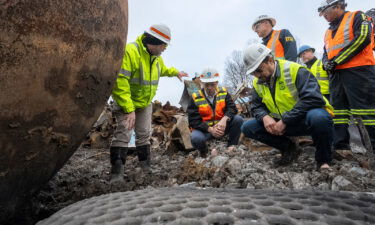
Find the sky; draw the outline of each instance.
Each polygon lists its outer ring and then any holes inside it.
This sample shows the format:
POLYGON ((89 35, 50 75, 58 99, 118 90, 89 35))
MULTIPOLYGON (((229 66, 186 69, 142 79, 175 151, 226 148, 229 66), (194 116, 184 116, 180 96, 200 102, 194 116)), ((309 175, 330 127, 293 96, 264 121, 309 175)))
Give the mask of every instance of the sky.
MULTIPOLYGON (((277 19, 275 29, 288 29, 297 41, 297 46, 307 44, 317 49, 317 52, 322 52, 324 34, 328 24, 323 17, 319 17, 316 9, 320 6, 321 0, 215 0, 128 0, 129 10, 129 20, 127 42, 132 42, 141 34, 153 24, 163 23, 169 26, 171 30, 171 44, 162 55, 166 65, 188 73, 190 77, 185 79, 191 79, 196 71, 200 73, 206 67, 215 67, 223 78, 224 66, 227 57, 231 55, 232 51, 245 49, 249 40, 261 40, 252 30, 251 26, 257 16, 266 14, 277 19)), ((176 78, 162 77, 160 81, 157 93, 154 99, 165 103, 169 101, 177 107, 183 90, 183 84, 176 78)), ((375 6, 374 0, 347 0, 348 5, 347 10, 352 11, 358 10, 367 11, 375 6)))

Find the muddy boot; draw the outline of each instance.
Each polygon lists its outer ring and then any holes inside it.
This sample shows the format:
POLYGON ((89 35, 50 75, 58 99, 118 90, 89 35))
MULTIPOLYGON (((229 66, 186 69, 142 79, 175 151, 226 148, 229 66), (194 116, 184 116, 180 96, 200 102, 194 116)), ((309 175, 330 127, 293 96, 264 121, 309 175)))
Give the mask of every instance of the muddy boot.
POLYGON ((290 164, 297 159, 301 152, 300 148, 299 147, 297 142, 292 141, 289 147, 285 150, 281 152, 281 158, 279 159, 274 160, 274 163, 276 167, 281 166, 285 166, 289 164, 290 164))
POLYGON ((111 147, 110 150, 111 171, 110 183, 121 182, 125 181, 124 180, 123 178, 124 172, 124 166, 126 159, 127 152, 127 148, 123 147, 111 147))
POLYGON ((144 145, 142 146, 137 146, 136 149, 139 161, 140 166, 145 173, 151 173, 150 156, 150 145, 144 145))
POLYGON ((208 152, 208 148, 206 147, 203 149, 198 150, 200 151, 200 157, 205 158, 207 157, 208 152))

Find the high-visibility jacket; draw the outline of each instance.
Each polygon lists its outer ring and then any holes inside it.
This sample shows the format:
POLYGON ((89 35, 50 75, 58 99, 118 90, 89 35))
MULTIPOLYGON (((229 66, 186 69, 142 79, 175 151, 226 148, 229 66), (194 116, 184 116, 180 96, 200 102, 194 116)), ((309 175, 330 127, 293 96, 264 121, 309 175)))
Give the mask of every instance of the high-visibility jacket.
MULTIPOLYGON (((352 42, 354 38, 353 23, 355 15, 358 11, 354 12, 346 12, 344 16, 334 37, 332 37, 332 30, 328 29, 325 35, 325 47, 327 54, 329 60, 331 60, 339 54, 341 50, 348 46, 352 42)), ((364 49, 350 60, 343 64, 339 64, 345 57, 347 55, 354 51, 356 47, 356 41, 351 48, 348 49, 335 60, 339 65, 336 66, 336 69, 343 69, 361 66, 370 65, 375 65, 375 61, 373 53, 373 47, 374 39, 373 34, 371 38, 371 43, 364 49)), ((361 32, 368 32, 368 26, 363 26, 362 29, 367 29, 361 32)), ((360 43, 361 39, 357 41, 360 43)))
POLYGON ((177 76, 179 71, 173 67, 169 68, 166 67, 161 56, 153 56, 148 53, 146 48, 142 42, 144 35, 142 35, 137 38, 135 42, 127 44, 125 49, 125 53, 120 71, 117 78, 116 83, 112 91, 112 97, 125 113, 129 113, 138 108, 146 108, 151 102, 156 93, 160 76, 166 76, 170 77, 177 76))
POLYGON ((310 69, 309 69, 314 76, 315 76, 318 81, 321 91, 322 94, 325 95, 329 94, 329 78, 328 74, 323 68, 323 64, 321 60, 317 59, 310 69))
MULTIPOLYGON (((278 65, 280 68, 280 77, 278 77, 275 83, 275 93, 273 97, 272 94, 268 86, 258 83, 258 78, 253 79, 253 86, 258 95, 262 98, 262 101, 266 106, 270 113, 269 114, 272 118, 282 119, 283 114, 293 109, 299 99, 298 90, 295 83, 297 77, 298 71, 302 66, 296 63, 284 60, 278 60, 278 65)), ((325 102, 325 108, 332 116, 333 108, 325 97, 323 97, 325 102)))
POLYGON ((213 110, 212 108, 202 92, 202 90, 199 90, 199 92, 193 93, 192 96, 195 103, 198 108, 199 113, 202 117, 202 121, 208 125, 208 126, 212 126, 216 124, 223 118, 225 113, 224 111, 226 106, 226 102, 225 100, 227 95, 227 91, 226 88, 222 87, 218 87, 217 92, 216 99, 216 103, 213 110))
POLYGON ((275 57, 275 59, 284 59, 285 57, 285 53, 284 48, 279 39, 279 38, 281 31, 282 30, 273 30, 272 33, 271 37, 268 42, 266 46, 273 51, 272 52, 272 53, 275 57))

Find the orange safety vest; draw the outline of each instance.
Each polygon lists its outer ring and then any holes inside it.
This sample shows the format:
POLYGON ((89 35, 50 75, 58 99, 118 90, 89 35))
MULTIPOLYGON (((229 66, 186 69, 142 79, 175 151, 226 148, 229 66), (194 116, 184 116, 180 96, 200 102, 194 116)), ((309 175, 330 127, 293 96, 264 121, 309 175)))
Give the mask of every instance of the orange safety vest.
POLYGON ((272 33, 271 37, 268 42, 266 46, 270 49, 272 50, 272 52, 276 59, 285 59, 285 55, 284 48, 279 39, 279 38, 281 31, 282 30, 273 30, 272 33))
POLYGON ((227 91, 225 87, 220 87, 217 89, 216 102, 215 108, 214 112, 207 100, 200 89, 198 93, 193 93, 192 96, 194 101, 197 106, 203 122, 205 122, 208 126, 212 126, 218 123, 224 116, 224 110, 226 106, 226 102, 225 100, 227 95, 227 91))
MULTIPOLYGON (((334 37, 332 37, 332 30, 328 29, 325 35, 325 48, 327 52, 328 58, 330 60, 337 56, 341 50, 347 46, 354 38, 353 24, 355 15, 358 11, 354 12, 346 12, 334 37)), ((375 65, 375 61, 372 48, 373 48, 374 38, 372 35, 371 39, 371 43, 364 49, 350 60, 342 65, 337 65, 335 69, 343 69, 361 66, 368 65, 375 65)))

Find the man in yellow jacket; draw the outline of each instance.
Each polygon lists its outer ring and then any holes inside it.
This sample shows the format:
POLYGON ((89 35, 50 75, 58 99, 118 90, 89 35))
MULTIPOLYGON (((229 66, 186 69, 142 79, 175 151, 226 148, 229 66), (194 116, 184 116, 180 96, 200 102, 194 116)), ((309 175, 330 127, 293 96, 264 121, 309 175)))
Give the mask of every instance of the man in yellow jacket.
POLYGON ((152 26, 136 39, 136 41, 126 45, 122 65, 112 92, 112 96, 114 100, 114 107, 113 112, 118 124, 118 125, 113 137, 110 149, 110 159, 112 167, 111 172, 111 182, 119 181, 123 181, 124 166, 128 149, 128 144, 130 140, 132 131, 134 128, 136 139, 136 150, 141 167, 149 172, 150 162, 150 143, 151 127, 152 107, 151 102, 156 93, 160 77, 164 76, 181 78, 189 75, 172 67, 166 67, 160 54, 165 50, 171 39, 170 30, 166 25, 160 24, 152 25, 152 26))

